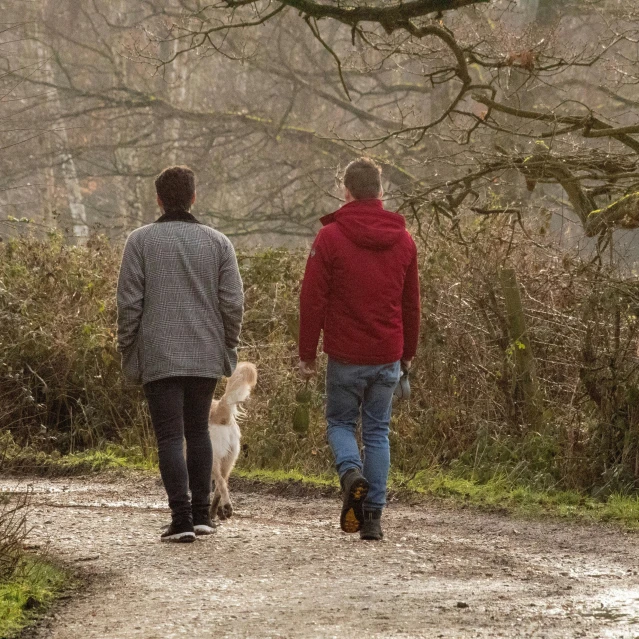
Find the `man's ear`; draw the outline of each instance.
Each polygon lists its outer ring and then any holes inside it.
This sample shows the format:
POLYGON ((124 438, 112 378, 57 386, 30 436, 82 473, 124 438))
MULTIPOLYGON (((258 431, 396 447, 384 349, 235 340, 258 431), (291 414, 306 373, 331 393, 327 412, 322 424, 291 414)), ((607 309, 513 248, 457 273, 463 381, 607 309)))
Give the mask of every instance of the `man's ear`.
POLYGON ((350 202, 354 201, 354 199, 351 193, 347 187, 344 187, 344 196, 346 203, 350 203, 350 202))
POLYGON ((193 205, 195 203, 196 199, 196 192, 194 192, 194 193, 191 200, 191 205, 193 205))
POLYGON ((158 204, 160 208, 164 209, 164 206, 161 200, 159 195, 157 195, 157 204, 158 204))
POLYGON ((380 193, 379 194, 378 199, 382 199, 384 195, 384 190, 383 185, 380 189, 380 193))

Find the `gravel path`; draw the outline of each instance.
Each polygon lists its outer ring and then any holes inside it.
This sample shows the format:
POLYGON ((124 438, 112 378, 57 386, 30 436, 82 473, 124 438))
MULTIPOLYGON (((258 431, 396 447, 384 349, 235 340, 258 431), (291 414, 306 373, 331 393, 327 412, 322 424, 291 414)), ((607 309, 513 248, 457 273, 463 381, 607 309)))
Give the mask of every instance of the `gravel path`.
POLYGON ((343 535, 336 524, 339 506, 335 498, 289 498, 253 493, 235 493, 236 515, 213 536, 183 545, 158 543, 161 526, 169 520, 162 488, 152 476, 135 476, 126 479, 0 480, 0 490, 23 491, 29 482, 34 490, 31 543, 46 549, 90 576, 87 587, 56 609, 30 637, 37 639, 153 639, 225 637, 383 638, 442 637, 635 638, 639 636, 639 537, 606 527, 526 521, 429 504, 389 506, 385 520, 386 540, 381 543, 361 543, 356 535, 343 535))

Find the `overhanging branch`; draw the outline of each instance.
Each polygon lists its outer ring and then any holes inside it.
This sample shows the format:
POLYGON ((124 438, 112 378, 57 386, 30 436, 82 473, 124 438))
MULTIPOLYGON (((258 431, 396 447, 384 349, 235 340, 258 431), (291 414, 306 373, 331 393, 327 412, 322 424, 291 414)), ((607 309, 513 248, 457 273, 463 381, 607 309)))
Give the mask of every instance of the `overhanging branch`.
POLYGON ((639 193, 632 193, 624 197, 601 209, 593 210, 589 215, 586 222, 585 227, 586 234, 590 237, 598 235, 610 228, 618 227, 627 228, 635 228, 639 227, 639 193))
POLYGON ((480 94, 473 94, 473 99, 477 102, 486 105, 489 109, 507 114, 515 117, 545 122, 551 122, 572 125, 582 129, 582 136, 587 137, 613 137, 639 154, 639 141, 629 136, 629 132, 639 132, 639 127, 625 127, 616 129, 600 120, 591 114, 581 116, 563 115, 520 109, 506 105, 480 94), (638 129, 629 131, 626 129, 634 129, 638 129))
MULTIPOLYGON (((317 19, 330 18, 354 27, 363 22, 372 22, 380 24, 388 33, 404 28, 408 20, 426 16, 430 14, 453 10, 457 10, 467 6, 490 2, 490 0, 413 0, 391 4, 384 2, 385 6, 374 6, 366 5, 353 7, 322 4, 313 0, 278 0, 280 4, 294 8, 304 15, 317 19)), ((226 0, 225 4, 229 8, 236 8, 247 4, 241 0, 226 0)))

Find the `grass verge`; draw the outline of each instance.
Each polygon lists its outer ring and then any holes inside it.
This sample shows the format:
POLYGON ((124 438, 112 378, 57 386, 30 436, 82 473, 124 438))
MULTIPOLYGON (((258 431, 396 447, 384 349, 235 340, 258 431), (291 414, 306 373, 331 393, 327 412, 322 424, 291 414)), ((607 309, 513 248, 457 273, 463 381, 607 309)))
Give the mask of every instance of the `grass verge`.
POLYGON ((116 445, 108 445, 103 448, 84 451, 62 456, 58 454, 50 454, 28 448, 24 448, 9 456, 5 456, 2 461, 2 472, 20 475, 31 474, 42 476, 75 476, 120 469, 154 470, 158 467, 155 460, 144 455, 139 448, 126 448, 116 445))
POLYGON ((634 495, 613 494, 602 500, 593 498, 576 491, 538 490, 524 485, 512 483, 502 476, 496 476, 485 482, 479 483, 475 480, 457 477, 441 472, 425 471, 405 482, 400 477, 391 483, 403 492, 491 510, 498 510, 526 517, 539 517, 550 516, 582 521, 605 522, 614 522, 629 530, 639 530, 639 498, 634 495))
MULTIPOLYGON (((410 479, 396 472, 389 481, 389 490, 392 499, 413 502, 422 499, 434 499, 458 506, 462 505, 490 511, 498 511, 524 517, 556 517, 581 521, 604 522, 614 522, 629 530, 639 530, 639 497, 615 494, 604 500, 592 498, 575 491, 543 491, 512 483, 498 475, 483 484, 471 479, 459 478, 438 470, 422 471, 410 479)), ((289 487, 296 486, 325 494, 338 494, 339 484, 335 475, 310 476, 297 471, 280 471, 239 469, 235 471, 235 476, 246 482, 256 482, 273 486, 288 486, 287 492, 297 492, 289 487)))
POLYGON ((22 561, 14 575, 8 582, 0 583, 0 639, 10 639, 17 636, 39 618, 70 583, 70 576, 68 572, 52 563, 35 557, 25 557, 22 561))

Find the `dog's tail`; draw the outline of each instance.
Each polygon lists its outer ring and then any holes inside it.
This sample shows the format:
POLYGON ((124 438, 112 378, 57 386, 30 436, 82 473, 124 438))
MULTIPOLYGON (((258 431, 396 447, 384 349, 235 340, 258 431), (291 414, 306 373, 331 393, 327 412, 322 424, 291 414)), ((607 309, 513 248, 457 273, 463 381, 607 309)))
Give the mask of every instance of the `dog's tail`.
POLYGON ((237 365, 236 369, 232 375, 228 380, 224 394, 220 401, 231 407, 246 400, 250 395, 251 391, 257 383, 257 370, 255 365, 249 362, 242 362, 237 365))

